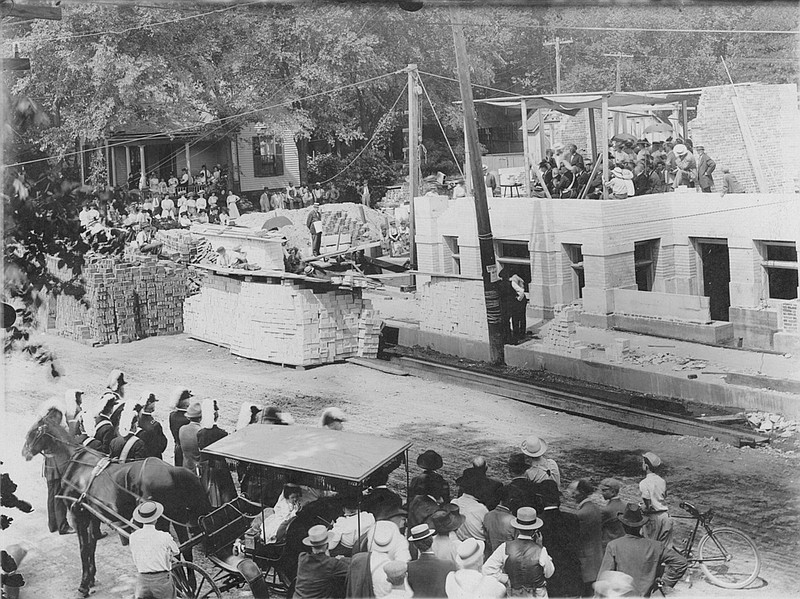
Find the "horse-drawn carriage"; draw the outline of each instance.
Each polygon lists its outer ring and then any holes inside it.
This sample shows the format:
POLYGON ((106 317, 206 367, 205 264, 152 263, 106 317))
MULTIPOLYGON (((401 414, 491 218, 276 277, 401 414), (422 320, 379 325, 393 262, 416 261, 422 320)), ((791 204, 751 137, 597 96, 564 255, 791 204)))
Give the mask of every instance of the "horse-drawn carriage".
POLYGON ((226 590, 249 585, 254 597, 269 597, 269 591, 287 594, 296 576, 297 558, 304 549, 302 539, 312 525, 331 522, 341 514, 342 503, 331 492, 355 491, 360 495, 372 482, 404 464, 408 484, 408 449, 411 443, 367 435, 301 426, 251 425, 204 448, 205 459, 233 462, 245 473, 249 498, 241 495, 213 510, 200 479, 192 473, 154 458, 121 464, 79 444, 62 427, 44 417, 29 431, 23 453, 29 458, 43 451, 60 460, 63 473, 61 498, 72 505, 83 570, 79 591, 87 596, 95 583, 96 518, 118 532, 125 540, 137 526, 130 520, 137 503, 148 498, 160 502, 165 508, 161 525, 172 525, 179 539, 182 558, 173 565, 172 574, 180 598, 220 597, 226 590), (321 491, 322 497, 302 507, 286 530, 284 542, 265 553, 239 541, 262 511, 263 490, 283 485, 286 481, 321 491), (191 560, 195 546, 201 547, 208 561, 200 565, 191 560))

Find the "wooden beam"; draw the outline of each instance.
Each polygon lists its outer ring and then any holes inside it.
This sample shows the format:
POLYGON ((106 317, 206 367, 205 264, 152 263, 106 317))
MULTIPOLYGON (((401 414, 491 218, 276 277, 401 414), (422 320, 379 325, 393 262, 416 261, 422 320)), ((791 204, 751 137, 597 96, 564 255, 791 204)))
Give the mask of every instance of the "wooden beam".
POLYGON ((607 96, 603 96, 601 107, 601 137, 599 150, 601 154, 603 170, 602 183, 602 199, 608 199, 608 192, 606 185, 609 177, 608 148, 608 121, 609 113, 607 96))
POLYGON ((521 100, 522 131, 524 159, 524 182, 523 189, 527 197, 532 197, 531 184, 531 166, 529 140, 527 126, 528 114, 526 101, 523 97, 521 100))
POLYGON ((2 70, 7 71, 17 71, 30 70, 30 58, 2 58, 2 70))
POLYGON ((596 132, 595 115, 593 108, 588 108, 588 118, 590 131, 591 147, 593 163, 597 162, 598 155, 597 140, 596 132))
POLYGON ((0 7, 0 18, 15 17, 26 19, 62 20, 62 11, 61 7, 42 6, 27 6, 14 2, 12 3, 3 3, 0 7))

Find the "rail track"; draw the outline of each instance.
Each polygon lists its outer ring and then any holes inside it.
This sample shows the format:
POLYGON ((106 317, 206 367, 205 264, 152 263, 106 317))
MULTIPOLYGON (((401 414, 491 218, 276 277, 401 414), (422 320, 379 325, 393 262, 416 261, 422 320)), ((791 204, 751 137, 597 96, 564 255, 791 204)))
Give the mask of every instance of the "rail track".
MULTIPOLYGON (((653 432, 711 438, 737 447, 758 445, 768 443, 770 438, 744 430, 703 421, 694 418, 644 409, 626 402, 609 400, 607 393, 600 390, 592 396, 592 387, 581 388, 579 393, 555 389, 539 383, 527 382, 514 378, 457 367, 429 360, 390 353, 389 365, 402 373, 428 379, 447 382, 506 398, 585 417, 653 432)), ((375 360, 375 367, 388 362, 375 360)), ((365 359, 355 362, 367 366, 365 359)))

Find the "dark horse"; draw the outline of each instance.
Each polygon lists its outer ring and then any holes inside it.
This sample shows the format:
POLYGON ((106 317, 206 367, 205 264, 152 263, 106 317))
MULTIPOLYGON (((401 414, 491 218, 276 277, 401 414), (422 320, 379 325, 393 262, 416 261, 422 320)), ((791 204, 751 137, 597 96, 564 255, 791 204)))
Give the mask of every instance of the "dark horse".
MULTIPOLYGON (((200 479, 187 469, 172 466, 157 458, 125 463, 109 463, 103 467, 98 465, 108 459, 105 455, 80 445, 58 422, 57 410, 51 410, 47 415, 37 421, 27 434, 22 454, 28 460, 42 451, 54 455, 63 474, 61 494, 72 499, 71 511, 79 541, 82 566, 82 575, 79 591, 86 597, 94 585, 96 572, 95 557, 96 542, 94 521, 98 519, 83 506, 89 504, 123 529, 130 531, 131 527, 119 517, 129 521, 139 501, 145 499, 158 500, 164 507, 164 517, 158 523, 159 528, 168 529, 170 520, 174 525, 176 533, 181 543, 189 539, 191 530, 196 528, 198 518, 210 512, 212 508, 200 479)), ((191 562, 193 549, 189 546, 183 550, 183 558, 191 562)))

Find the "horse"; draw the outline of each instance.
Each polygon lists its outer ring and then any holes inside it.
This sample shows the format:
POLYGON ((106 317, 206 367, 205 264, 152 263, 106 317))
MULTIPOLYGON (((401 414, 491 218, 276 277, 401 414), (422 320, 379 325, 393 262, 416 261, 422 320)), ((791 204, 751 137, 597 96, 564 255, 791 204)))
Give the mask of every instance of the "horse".
MULTIPOLYGON (((63 472, 61 493, 72 503, 70 510, 79 541, 82 570, 79 592, 86 598, 95 584, 96 567, 95 560, 97 517, 83 506, 88 504, 126 531, 133 530, 129 523, 138 502, 148 498, 164 505, 164 516, 156 526, 163 530, 169 530, 169 523, 173 524, 180 543, 184 543, 198 526, 198 517, 209 513, 212 509, 201 480, 187 469, 172 466, 155 457, 127 463, 111 462, 106 455, 81 445, 59 423, 61 419, 56 417, 52 408, 48 414, 38 420, 27 433, 22 455, 28 460, 43 452, 53 455, 63 472)), ((192 545, 183 548, 183 560, 192 561, 192 545)))

